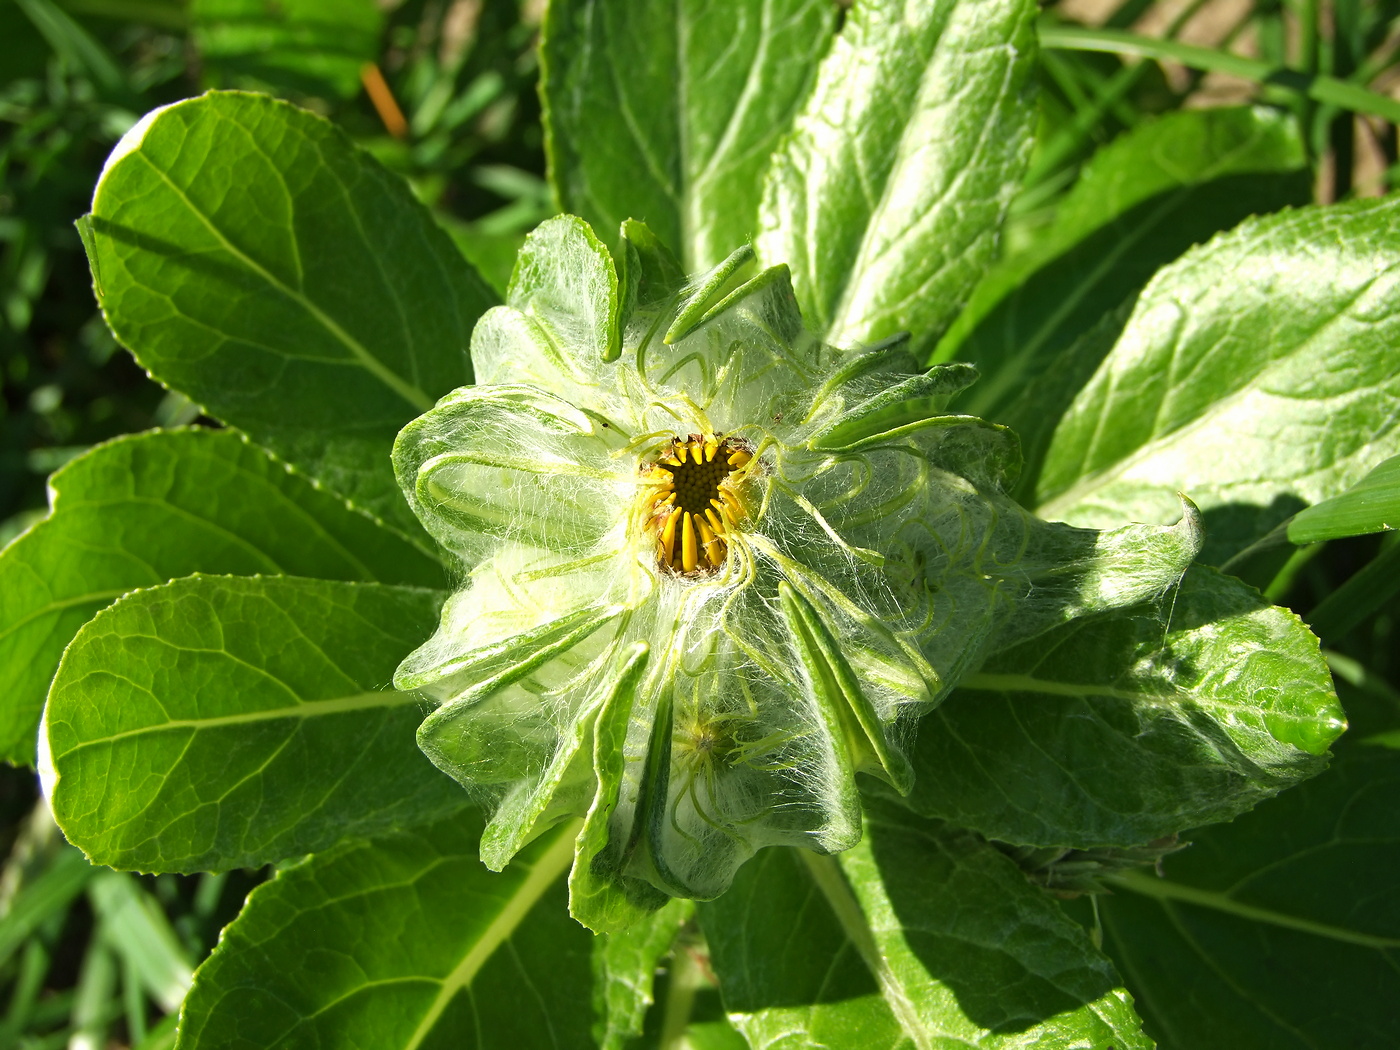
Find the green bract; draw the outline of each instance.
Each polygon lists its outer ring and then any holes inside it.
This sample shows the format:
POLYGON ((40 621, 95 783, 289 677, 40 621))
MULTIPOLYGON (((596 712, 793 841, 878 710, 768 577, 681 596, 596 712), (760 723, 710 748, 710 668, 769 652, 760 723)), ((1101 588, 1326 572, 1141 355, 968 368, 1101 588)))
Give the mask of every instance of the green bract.
POLYGON ((914 780, 906 750, 915 723, 986 657, 1085 613, 1149 600, 1177 583, 1201 543, 1194 507, 1176 527, 1130 526, 1107 533, 1042 522, 1002 494, 1020 466, 1015 437, 1005 428, 943 410, 949 397, 976 379, 969 364, 923 369, 898 338, 865 349, 837 350, 804 330, 784 265, 747 277, 749 248, 684 286, 677 266, 641 223, 623 223, 620 267, 583 221, 566 215, 543 224, 524 246, 505 305, 485 313, 471 338, 477 384, 454 391, 399 433, 394 466, 414 513, 466 572, 434 636, 400 665, 395 684, 441 701, 417 735, 430 759, 488 804, 482 859, 498 870, 533 836, 567 815, 585 815, 571 880, 573 914, 593 929, 619 928, 671 896, 716 898, 753 851, 770 844, 843 851, 861 838, 856 773, 871 774, 907 794, 914 780), (710 560, 669 556, 657 479, 677 441, 739 451, 731 479, 737 521, 711 515, 710 560))

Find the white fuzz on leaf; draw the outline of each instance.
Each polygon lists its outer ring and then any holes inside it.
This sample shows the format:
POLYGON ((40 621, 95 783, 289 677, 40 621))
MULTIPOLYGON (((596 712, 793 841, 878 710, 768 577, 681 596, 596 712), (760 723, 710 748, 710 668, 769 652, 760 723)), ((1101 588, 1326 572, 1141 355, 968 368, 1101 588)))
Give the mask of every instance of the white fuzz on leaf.
POLYGON ((987 656, 1075 617, 1154 598, 1176 582, 1200 545, 1193 509, 1173 528, 1139 526, 1103 533, 1040 521, 1002 494, 1020 461, 1013 433, 973 417, 945 414, 947 399, 976 378, 967 364, 923 369, 899 342, 849 352, 825 345, 804 330, 783 266, 742 281, 751 253, 746 249, 688 285, 644 225, 625 223, 620 268, 582 220, 566 216, 545 222, 523 247, 506 304, 484 315, 471 341, 478 385, 455 391, 401 432, 394 451, 397 475, 418 518, 461 563, 463 585, 445 606, 439 631, 401 665, 395 683, 441 703, 418 732, 424 753, 482 800, 492 815, 481 844, 484 862, 499 870, 523 844, 561 818, 585 814, 570 885, 572 913, 595 931, 621 928, 672 896, 717 897, 756 849, 784 844, 828 852, 850 848, 861 836, 856 773, 875 776, 906 793, 913 779, 905 748, 918 720, 987 656))

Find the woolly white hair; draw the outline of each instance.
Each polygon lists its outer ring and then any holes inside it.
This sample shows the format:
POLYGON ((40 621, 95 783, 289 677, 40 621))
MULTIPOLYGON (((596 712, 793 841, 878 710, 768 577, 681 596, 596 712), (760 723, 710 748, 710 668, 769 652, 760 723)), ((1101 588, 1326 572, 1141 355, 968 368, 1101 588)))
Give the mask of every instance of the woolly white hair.
POLYGON ((441 703, 419 731, 424 752, 491 808, 482 859, 498 869, 532 836, 568 814, 588 813, 574 876, 575 914, 595 929, 617 924, 670 894, 709 898, 725 890, 742 861, 769 844, 833 851, 851 847, 861 834, 855 772, 869 773, 906 792, 913 781, 906 750, 915 722, 990 652, 1086 611, 1140 601, 1172 585, 1196 551, 1199 530, 1190 514, 1177 529, 1134 528, 1103 534, 1038 521, 1001 492, 1019 454, 1005 428, 942 412, 947 397, 976 376, 965 364, 925 371, 896 344, 840 352, 805 332, 782 266, 731 290, 743 252, 689 286, 657 295, 664 274, 629 240, 622 282, 610 257, 582 221, 564 216, 541 226, 522 254, 507 303, 482 317, 471 341, 478 385, 455 391, 401 433, 394 458, 405 493, 425 526, 459 561, 463 575, 434 636, 404 661, 395 682, 441 703), (737 485, 748 514, 726 534, 727 558, 684 574, 659 563, 645 471, 677 436, 740 440, 754 457, 737 485))

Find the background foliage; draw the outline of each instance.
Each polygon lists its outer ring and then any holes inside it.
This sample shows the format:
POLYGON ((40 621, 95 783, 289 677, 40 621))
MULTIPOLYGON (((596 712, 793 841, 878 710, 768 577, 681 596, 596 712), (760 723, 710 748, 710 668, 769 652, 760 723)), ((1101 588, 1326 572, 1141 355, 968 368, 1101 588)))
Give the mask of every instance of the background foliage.
MULTIPOLYGON (((978 384, 961 407, 1007 423, 1023 433, 1030 463, 1018 496, 1050 512, 1155 518, 1161 496, 1130 476, 1108 491, 1076 492, 1057 481, 1129 456, 1178 463, 1217 452, 1191 446, 1192 423, 1230 426, 1229 404, 1193 392, 1187 375, 1165 406, 1121 401, 1115 389, 1075 402, 1087 433, 1111 426, 1115 445, 1052 443, 1040 425, 1056 420, 1124 326, 1133 303, 1174 295, 1163 283, 1145 283, 1188 248, 1250 217, 1310 202, 1356 201, 1327 219, 1261 221, 1246 227, 1250 255, 1272 251, 1286 280, 1288 263, 1319 237, 1356 242, 1356 296, 1367 280, 1364 235, 1349 234, 1345 219, 1391 188, 1397 169, 1396 104, 1387 93, 1397 74, 1394 4, 1319 2, 1052 4, 1035 27, 1043 46, 1029 175, 1010 207, 1001 258, 955 322, 951 316, 921 319, 925 331, 948 327, 930 353, 978 361, 995 380, 978 384)), ((45 477, 85 448, 149 426, 210 423, 181 395, 162 391, 123 353, 97 317, 74 220, 115 140, 146 110, 211 86, 259 87, 329 116, 410 185, 499 294, 524 233, 555 209, 543 177, 545 133, 561 158, 590 108, 620 103, 580 97, 575 117, 541 129, 536 6, 410 0, 385 10, 350 0, 19 0, 0 8, 0 543, 35 521, 45 506, 45 477)), ((1212 545, 1207 559, 1300 613, 1322 637, 1352 725, 1331 770, 1232 823, 1185 835, 1195 844, 1163 862, 1168 879, 1121 875, 1095 917, 1086 898, 1069 905, 1114 956, 1150 1032, 1169 1047, 1281 1045, 1258 1043, 1260 1031, 1282 1031, 1299 1045, 1388 1045, 1394 1042, 1393 987, 1382 975, 1400 942, 1400 903, 1369 889, 1390 883, 1400 832, 1394 820, 1400 742, 1393 470, 1372 483, 1379 496, 1313 510, 1287 523, 1297 504, 1272 505, 1253 520, 1232 521, 1231 498, 1249 481, 1212 468, 1223 492, 1205 502, 1212 545)), ((137 876, 91 868, 36 807, 31 772, 0 769, 1 845, 9 848, 0 893, 1 1046, 167 1046, 194 968, 265 872, 253 849, 248 870, 225 875, 137 876)), ((733 187, 754 186, 753 157, 726 153, 722 130, 685 111, 651 118, 677 127, 676 141, 639 144, 657 152, 655 187, 620 186, 584 163, 570 166, 569 203, 605 230, 630 206, 623 194, 652 193, 694 249, 691 268, 716 261, 733 234, 686 225, 690 214, 743 214, 733 187), (680 143, 709 143, 702 167, 680 143)), ((391 850, 341 846, 255 895, 243 937, 327 907, 343 871, 382 865, 382 908, 413 923, 460 902, 462 883, 482 876, 438 861, 461 855, 461 827, 425 825, 391 850), (421 883, 433 910, 389 891, 405 881, 421 883)), ((686 923, 651 1012, 619 993, 653 1040, 722 1045, 736 1037, 723 1021, 706 951, 743 973, 744 942, 702 943, 686 914, 663 913, 657 944, 686 923)), ((744 886, 701 911, 749 908, 776 923, 799 922, 784 978, 799 988, 725 987, 732 1010, 779 994, 805 1002, 803 960, 871 946, 851 943, 817 870, 810 900, 776 902, 772 868, 807 862, 772 855, 746 873, 744 886)), ((1010 888, 1019 876, 1003 856, 893 811, 874 822, 869 841, 839 864, 875 870, 916 836, 933 836, 949 873, 1007 889, 1017 920, 1067 943, 1086 934, 1058 926, 1010 888)), ((1332 374, 1385 362, 1383 320, 1371 353, 1343 328, 1331 342, 1285 332, 1252 375, 1332 374)), ((430 563, 415 578, 387 578, 330 507, 319 527, 339 529, 351 559, 307 574, 383 584, 384 619, 409 619, 414 585, 432 585, 430 563)), ((143 463, 157 473, 166 440, 198 446, 217 468, 247 487, 293 484, 212 430, 138 439, 143 463)), ((781 34, 758 22, 723 26, 738 48, 811 51, 844 10, 808 2, 781 34)), ((873 291, 841 287, 842 267, 814 272, 803 304, 830 325, 856 307, 878 317, 882 305, 873 291)), ((1277 446, 1271 471, 1320 480, 1356 450, 1333 448, 1327 464, 1298 461, 1307 439, 1231 430, 1232 439, 1277 446)), ((837 1032, 855 1024, 865 1033, 892 1022, 880 995, 854 996, 802 1023, 837 1032)), ((544 901, 530 921, 563 945, 560 972, 585 984, 559 901, 544 901)), ((250 539, 225 568, 261 572, 259 558, 287 569, 288 531, 250 539)), ((782 144, 785 157, 829 160, 834 194, 853 167, 808 129, 782 144)), ((751 112, 754 129, 785 122, 806 82, 768 93, 751 112)), ((83 477, 61 481, 73 542, 112 541, 82 519, 83 477)), ((654 61, 651 80, 628 79, 651 106, 676 69, 691 70, 681 46, 654 61)), ((404 972, 427 973, 461 946, 419 937, 404 972)), ((1380 413, 1393 365, 1355 406, 1357 444, 1380 413)), ((801 255, 788 223, 762 232, 757 249, 773 259, 801 255)), ((557 24, 555 46, 578 53, 607 21, 557 24)), ((913 272, 919 288, 966 291, 953 265, 913 272)), ((1016 858, 1070 887, 1075 858, 1016 858)), ((285 603, 321 603, 330 618, 344 604, 328 582, 315 593, 289 593, 285 603)), ((197 580, 181 596, 212 623, 237 613, 202 597, 197 580)), ((370 652, 346 689, 367 690, 388 679, 370 652)), ((914 96, 909 84, 872 93, 873 116, 914 96)), ((1029 109, 947 115, 919 119, 1030 119, 1029 109)), ((411 796, 426 811, 451 807, 430 784, 411 796)), ((919 980, 921 960, 888 952, 902 979, 919 980)), ((340 799, 346 811, 391 827, 394 817, 340 799)), ((752 1039, 784 1018, 756 1015, 740 1026, 752 1039)), ((113 842, 111 855, 141 868, 138 844, 113 842)), ((198 871, 199 851, 159 861, 178 870, 198 871)), ((1084 973, 1071 994, 1093 998, 1105 985, 1084 973)), ((558 862, 551 838, 533 846, 539 864, 558 862)), ((1020 131, 1010 125, 993 138, 1019 149, 1020 131)), ((1240 248, 1216 241, 1196 263, 1240 248)), ((975 752, 976 719, 956 724, 975 752)), ((922 811, 949 816, 937 798, 920 798, 922 811)), ((1200 346, 1223 353, 1218 333, 1205 331, 1200 346)), ((637 67, 621 48, 593 53, 637 67)), ((949 245, 950 259, 992 246, 949 245)), ((985 1003, 981 1024, 1009 1023, 985 1003)), ((901 887, 890 883, 884 906, 897 907, 901 887)), ((996 815, 954 814, 974 827, 996 815)), ((897 184, 899 152, 881 178, 897 184)), ((463 939, 478 935, 466 920, 452 926, 463 939)), ((393 716, 377 739, 392 749, 393 716)), ((1135 361, 1159 351, 1145 336, 1135 361)), ((157 563, 156 583, 181 570, 157 563)))

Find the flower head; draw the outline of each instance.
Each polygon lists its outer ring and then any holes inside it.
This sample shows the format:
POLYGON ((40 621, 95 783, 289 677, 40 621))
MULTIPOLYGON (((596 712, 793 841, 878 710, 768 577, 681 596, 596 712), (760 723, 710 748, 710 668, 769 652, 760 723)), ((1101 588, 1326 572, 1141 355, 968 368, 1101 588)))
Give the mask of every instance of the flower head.
POLYGON ((1177 530, 1140 527, 1104 534, 1040 522, 1001 493, 1020 462, 1015 437, 1005 429, 943 408, 976 374, 961 363, 926 370, 895 341, 851 352, 827 346, 803 329, 784 266, 742 280, 751 253, 742 251, 689 285, 643 225, 624 223, 620 267, 581 220, 564 216, 541 225, 521 252, 506 305, 484 315, 471 341, 478 384, 455 391, 401 432, 394 455, 401 483, 423 525, 462 563, 463 584, 445 605, 439 632, 403 662, 395 683, 441 702, 418 733, 422 750, 491 808, 482 859, 499 868, 532 836, 560 818, 586 814, 571 884, 573 913, 593 929, 617 928, 670 895, 715 897, 755 849, 778 844, 836 852, 859 840, 858 771, 907 792, 914 778, 906 749, 916 722, 989 652, 1085 612, 1151 597, 1177 578, 1199 543, 1192 516, 1177 530))

